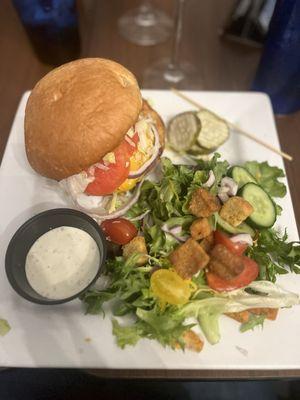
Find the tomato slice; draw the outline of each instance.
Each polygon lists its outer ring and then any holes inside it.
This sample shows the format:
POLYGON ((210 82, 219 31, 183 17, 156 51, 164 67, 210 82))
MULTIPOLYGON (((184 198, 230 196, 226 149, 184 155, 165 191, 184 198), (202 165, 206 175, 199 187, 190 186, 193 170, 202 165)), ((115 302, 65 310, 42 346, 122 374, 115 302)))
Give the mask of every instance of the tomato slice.
POLYGON ((242 272, 237 276, 231 279, 227 280, 221 278, 217 275, 211 272, 206 272, 206 277, 208 285, 213 289, 217 291, 228 291, 240 288, 246 286, 250 283, 257 278, 259 272, 259 268, 257 263, 253 260, 248 257, 243 256, 244 268, 242 272))
POLYGON ((115 218, 117 219, 106 220, 101 223, 101 227, 107 239, 117 244, 122 245, 129 243, 137 234, 137 228, 131 222, 126 219, 122 218, 115 218))
POLYGON ((115 157, 115 163, 110 163, 107 170, 105 170, 95 167, 94 176, 95 178, 93 182, 89 183, 85 190, 86 194, 100 196, 112 194, 127 178, 129 174, 130 166, 129 158, 127 154, 124 150, 123 145, 121 145, 114 151, 115 157))
POLYGON ((239 242, 235 243, 231 241, 229 237, 224 233, 218 230, 217 229, 214 233, 214 238, 215 244, 222 244, 231 252, 238 255, 243 255, 248 246, 247 243, 239 242))
POLYGON ((135 147, 124 139, 119 146, 115 149, 114 153, 115 157, 115 163, 108 164, 107 168, 109 169, 105 170, 95 167, 94 176, 95 178, 93 182, 89 183, 84 192, 90 195, 100 196, 112 194, 127 178, 129 174, 130 168, 130 158, 134 153, 137 149, 137 144, 139 140, 138 132, 134 135, 132 138, 128 138, 135 144, 135 147))
POLYGON ((130 158, 134 153, 137 149, 137 145, 139 141, 139 136, 137 132, 132 136, 134 137, 130 137, 126 135, 126 137, 121 144, 128 155, 129 157, 130 158), (127 137, 127 141, 126 139, 127 137))

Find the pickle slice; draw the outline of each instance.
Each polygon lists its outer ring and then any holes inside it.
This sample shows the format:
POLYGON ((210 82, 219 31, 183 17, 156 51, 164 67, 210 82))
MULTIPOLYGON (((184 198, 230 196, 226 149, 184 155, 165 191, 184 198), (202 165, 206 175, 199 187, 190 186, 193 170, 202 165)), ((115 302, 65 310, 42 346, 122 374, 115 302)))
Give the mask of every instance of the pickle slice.
POLYGON ((216 150, 217 149, 207 149, 200 146, 196 143, 186 152, 190 155, 193 156, 205 155, 210 154, 216 150))
POLYGON ((229 137, 229 127, 225 121, 209 111, 205 110, 200 110, 197 114, 201 124, 201 129, 199 132, 197 139, 197 143, 200 147, 211 150, 215 150, 225 142, 229 137))
POLYGON ((168 125, 167 132, 168 145, 174 150, 181 153, 185 152, 193 146, 197 139, 201 126, 200 120, 194 112, 185 112, 175 116, 175 117, 171 119, 168 125))

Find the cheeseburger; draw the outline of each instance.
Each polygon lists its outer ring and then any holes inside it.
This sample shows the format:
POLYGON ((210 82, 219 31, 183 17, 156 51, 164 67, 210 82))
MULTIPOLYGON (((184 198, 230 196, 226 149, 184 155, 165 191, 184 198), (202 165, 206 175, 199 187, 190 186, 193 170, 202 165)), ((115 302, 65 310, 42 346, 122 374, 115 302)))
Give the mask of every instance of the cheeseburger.
POLYGON ((25 114, 25 146, 28 160, 33 169, 43 176, 59 181, 60 185, 72 200, 74 205, 99 220, 116 217, 124 214, 137 199, 142 179, 155 165, 164 145, 164 126, 160 117, 142 97, 136 80, 132 73, 119 64, 110 60, 94 58, 76 60, 53 70, 40 80, 33 89, 27 103, 25 114))

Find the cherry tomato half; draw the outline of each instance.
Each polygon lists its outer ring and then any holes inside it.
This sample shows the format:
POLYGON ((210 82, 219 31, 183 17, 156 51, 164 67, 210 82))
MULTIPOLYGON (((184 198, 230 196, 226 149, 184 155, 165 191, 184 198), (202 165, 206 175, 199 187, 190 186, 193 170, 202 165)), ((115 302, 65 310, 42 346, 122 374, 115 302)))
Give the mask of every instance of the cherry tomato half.
POLYGON ((243 255, 248 246, 246 243, 240 242, 235 243, 231 241, 229 237, 224 233, 218 230, 217 229, 214 233, 214 238, 215 244, 222 244, 232 253, 239 255, 243 255))
POLYGON ((239 275, 231 279, 227 280, 221 278, 217 275, 211 272, 206 272, 206 277, 208 285, 213 289, 217 291, 228 291, 240 288, 246 286, 250 283, 257 278, 259 272, 259 268, 257 263, 253 260, 245 256, 243 256, 244 269, 239 275))
POLYGON ((129 221, 123 218, 115 218, 117 219, 106 220, 101 223, 101 227, 107 239, 117 244, 122 245, 129 243, 137 234, 137 228, 129 221))

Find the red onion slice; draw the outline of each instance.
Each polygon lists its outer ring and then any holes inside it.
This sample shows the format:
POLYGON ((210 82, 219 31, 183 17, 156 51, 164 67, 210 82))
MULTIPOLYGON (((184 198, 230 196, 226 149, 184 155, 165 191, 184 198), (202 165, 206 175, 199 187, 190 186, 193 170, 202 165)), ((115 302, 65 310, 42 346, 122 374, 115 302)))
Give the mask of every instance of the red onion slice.
POLYGON ((149 210, 148 210, 143 213, 133 218, 127 218, 131 221, 137 221, 142 219, 151 211, 149 210))
POLYGON ((229 191, 228 187, 223 186, 218 189, 218 193, 217 194, 219 198, 222 202, 223 203, 224 203, 229 200, 228 189, 229 191))
POLYGON ((182 231, 182 227, 180 226, 176 226, 172 228, 171 228, 169 232, 174 235, 180 235, 182 231))
POLYGON ((250 234, 245 233, 243 234, 238 234, 230 238, 230 240, 234 243, 239 243, 237 242, 246 243, 250 246, 254 245, 253 244, 253 241, 250 235, 250 234))
POLYGON ((154 135, 154 140, 153 153, 149 159, 136 171, 132 171, 129 175, 128 178, 132 179, 137 178, 146 173, 152 166, 160 154, 160 148, 159 135, 157 130, 155 126, 151 124, 151 128, 154 135))
POLYGON ((207 181, 203 184, 203 187, 205 187, 209 188, 214 184, 215 180, 215 176, 213 171, 211 169, 209 172, 209 176, 207 181))
POLYGON ((221 188, 226 187, 224 188, 228 188, 227 193, 230 196, 235 196, 238 190, 238 185, 232 178, 228 177, 223 177, 221 181, 221 188))
POLYGON ((175 226, 172 228, 168 228, 167 223, 166 223, 161 226, 162 231, 168 234, 169 234, 177 240, 181 242, 185 242, 188 238, 188 236, 182 235, 181 236, 182 231, 182 227, 180 226, 175 226))

